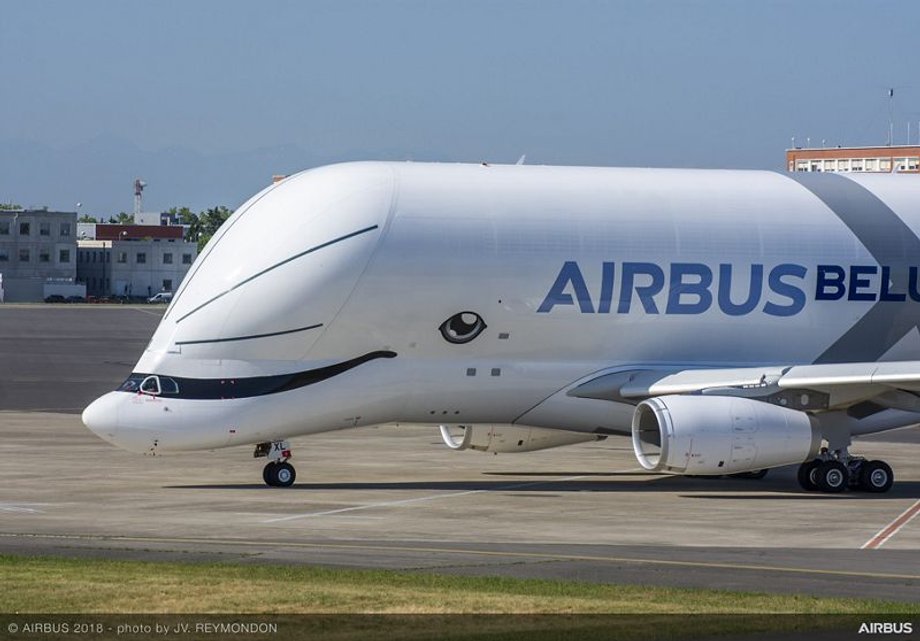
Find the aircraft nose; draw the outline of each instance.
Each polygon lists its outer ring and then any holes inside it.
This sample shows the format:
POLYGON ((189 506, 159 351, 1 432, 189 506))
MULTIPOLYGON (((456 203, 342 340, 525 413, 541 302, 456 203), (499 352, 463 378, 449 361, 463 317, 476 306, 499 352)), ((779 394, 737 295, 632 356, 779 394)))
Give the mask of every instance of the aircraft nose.
POLYGON ((119 393, 111 392, 94 401, 82 412, 82 420, 85 426, 101 438, 113 444, 118 428, 118 419, 119 393))

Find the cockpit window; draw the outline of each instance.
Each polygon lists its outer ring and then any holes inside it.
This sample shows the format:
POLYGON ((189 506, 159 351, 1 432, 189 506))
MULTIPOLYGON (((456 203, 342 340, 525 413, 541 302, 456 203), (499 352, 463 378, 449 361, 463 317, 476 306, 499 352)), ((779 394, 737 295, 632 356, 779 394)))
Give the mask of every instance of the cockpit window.
POLYGON ((389 351, 375 351, 349 360, 319 368, 275 375, 235 378, 224 378, 202 379, 134 372, 119 386, 118 391, 183 399, 210 400, 244 398, 286 392, 317 383, 339 375, 363 364, 373 360, 396 358, 396 353, 389 351))
POLYGON ((179 391, 178 385, 174 379, 168 377, 160 376, 159 379, 161 395, 177 395, 179 391))
POLYGON ((147 394, 156 395, 160 395, 160 388, 158 376, 149 376, 140 384, 140 391, 147 394))
POLYGON ((138 391, 141 383, 145 377, 142 375, 132 374, 128 379, 124 381, 118 389, 118 391, 134 392, 138 391))
POLYGON ((126 380, 122 384, 117 391, 132 392, 138 392, 151 395, 166 395, 179 396, 179 386, 176 380, 170 377, 155 375, 147 375, 134 373, 126 380))

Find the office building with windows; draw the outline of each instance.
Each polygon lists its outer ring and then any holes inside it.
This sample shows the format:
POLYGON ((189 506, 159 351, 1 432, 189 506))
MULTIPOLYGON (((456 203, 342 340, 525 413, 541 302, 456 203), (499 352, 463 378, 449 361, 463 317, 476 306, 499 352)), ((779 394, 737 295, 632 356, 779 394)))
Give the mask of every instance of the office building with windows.
POLYGON ((786 150, 787 170, 791 172, 838 172, 849 173, 853 172, 874 173, 920 173, 920 146, 912 145, 894 145, 870 147, 798 148, 786 150))
POLYGON ((160 292, 175 292, 184 278, 197 256, 197 244, 184 240, 184 227, 167 225, 128 225, 80 223, 77 257, 77 279, 86 284, 87 295, 99 297, 110 296, 149 297, 160 292))
POLYGON ((41 210, 0 210, 0 271, 3 281, 5 302, 26 302, 43 300, 46 283, 74 284, 76 276, 76 213, 41 210))

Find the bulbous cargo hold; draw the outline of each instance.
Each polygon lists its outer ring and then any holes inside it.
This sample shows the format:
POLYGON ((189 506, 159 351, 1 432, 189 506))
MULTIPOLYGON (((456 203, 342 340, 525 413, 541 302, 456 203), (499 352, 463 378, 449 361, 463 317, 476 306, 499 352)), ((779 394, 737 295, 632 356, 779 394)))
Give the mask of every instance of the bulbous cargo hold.
MULTIPOLYGON (((468 426, 462 437, 445 433, 444 443, 454 448, 520 453, 631 432, 639 462, 651 470, 716 475, 753 471, 797 462, 822 468, 804 476, 803 487, 857 487, 874 492, 888 489, 892 477, 879 464, 849 455, 850 437, 916 423, 920 414, 920 341, 914 340, 920 314, 920 180, 894 175, 793 175, 780 172, 371 162, 317 168, 292 176, 256 195, 226 221, 191 270, 125 385, 86 408, 83 421, 100 436, 127 449, 152 453, 255 444, 258 452, 289 453, 288 437, 387 423, 468 426), (823 437, 827 446, 810 461, 823 437)), ((293 478, 275 459, 266 479, 293 478)))
POLYGON ((395 174, 386 164, 370 164, 326 166, 303 172, 265 189, 239 208, 212 238, 182 284, 136 369, 145 372, 169 371, 174 376, 202 376, 202 372, 219 370, 212 363, 237 363, 237 371, 227 367, 214 375, 295 372, 344 305, 379 241, 392 204, 395 174))

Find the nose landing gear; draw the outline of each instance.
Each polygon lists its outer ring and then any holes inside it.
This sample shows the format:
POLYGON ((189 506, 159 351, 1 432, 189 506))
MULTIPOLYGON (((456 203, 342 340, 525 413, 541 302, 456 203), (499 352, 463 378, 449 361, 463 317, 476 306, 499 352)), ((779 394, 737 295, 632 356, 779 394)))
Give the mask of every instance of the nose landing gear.
POLYGON ((885 493, 893 486, 894 476, 891 467, 882 460, 867 460, 861 457, 851 456, 845 448, 830 453, 825 447, 817 457, 800 465, 797 476, 800 486, 807 491, 820 491, 828 493, 838 493, 847 489, 860 490, 872 493, 885 493))
POLYGON ((289 442, 282 440, 257 444, 254 453, 255 458, 267 457, 269 461, 263 469, 263 479, 266 484, 272 487, 290 487, 296 479, 296 472, 294 468, 288 461, 292 456, 289 442))

